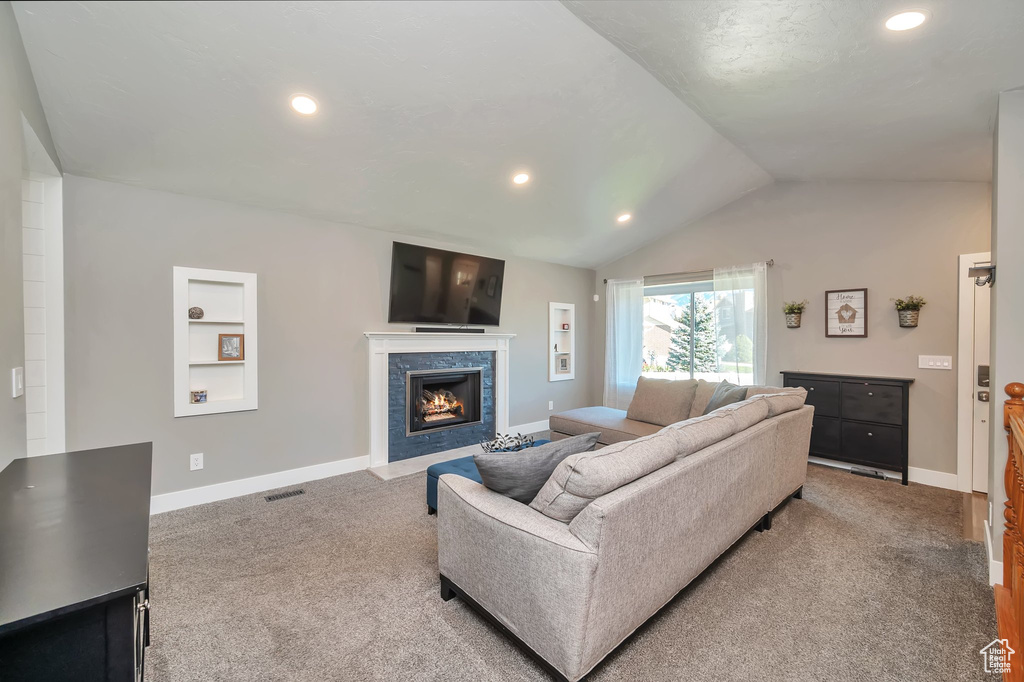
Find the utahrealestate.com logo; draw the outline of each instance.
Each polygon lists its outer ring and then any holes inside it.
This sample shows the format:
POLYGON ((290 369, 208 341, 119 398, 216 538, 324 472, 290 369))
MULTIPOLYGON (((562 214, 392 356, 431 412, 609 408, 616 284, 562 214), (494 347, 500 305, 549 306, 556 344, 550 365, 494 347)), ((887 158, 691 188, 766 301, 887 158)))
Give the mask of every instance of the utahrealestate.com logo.
POLYGON ((1012 655, 1016 653, 1010 646, 1007 639, 996 639, 981 649, 979 653, 983 656, 984 662, 984 671, 987 673, 996 673, 1001 674, 1010 672, 1010 659, 1012 655))

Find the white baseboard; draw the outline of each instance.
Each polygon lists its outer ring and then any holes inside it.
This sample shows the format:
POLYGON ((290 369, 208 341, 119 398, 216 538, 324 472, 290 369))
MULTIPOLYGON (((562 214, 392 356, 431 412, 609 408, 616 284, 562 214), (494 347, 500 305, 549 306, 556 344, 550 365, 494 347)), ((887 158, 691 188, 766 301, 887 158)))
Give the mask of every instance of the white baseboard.
POLYGON ((958 477, 956 473, 950 473, 914 467, 908 467, 908 481, 951 490, 959 490, 958 477))
MULTIPOLYGON (((914 467, 908 467, 908 481, 930 486, 953 490, 958 490, 958 478, 956 474, 914 467)), ((810 462, 841 469, 851 470, 854 465, 814 456, 809 456, 810 462)), ((884 470, 880 470, 888 479, 901 480, 900 473, 884 470)))
POLYGON ((344 474, 364 469, 370 465, 368 455, 242 479, 153 496, 151 500, 151 514, 156 514, 192 506, 231 498, 344 474))
POLYGON ((549 430, 549 421, 546 419, 539 421, 509 427, 509 433, 516 434, 516 433, 524 435, 549 430))
POLYGON ((989 569, 989 584, 993 586, 1002 583, 1003 573, 1003 562, 994 560, 993 555, 991 528, 987 519, 984 522, 984 536, 986 552, 989 569))

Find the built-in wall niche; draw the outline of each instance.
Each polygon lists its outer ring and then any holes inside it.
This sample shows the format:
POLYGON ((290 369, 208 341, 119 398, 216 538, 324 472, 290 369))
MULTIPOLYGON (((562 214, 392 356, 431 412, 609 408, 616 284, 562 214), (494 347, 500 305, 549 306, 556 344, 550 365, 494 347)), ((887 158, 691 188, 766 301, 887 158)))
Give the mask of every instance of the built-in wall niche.
POLYGON ((256 274, 182 267, 173 267, 174 386, 174 417, 181 417, 258 409, 257 285, 256 274))
POLYGON ((574 380, 576 359, 575 346, 575 304, 549 302, 549 381, 574 380))

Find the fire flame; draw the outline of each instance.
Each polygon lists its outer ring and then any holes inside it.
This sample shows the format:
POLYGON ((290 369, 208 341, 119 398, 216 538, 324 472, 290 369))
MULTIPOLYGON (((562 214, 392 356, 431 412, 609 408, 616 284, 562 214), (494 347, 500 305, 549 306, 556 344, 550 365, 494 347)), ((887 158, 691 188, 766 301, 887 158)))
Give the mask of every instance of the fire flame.
POLYGON ((425 418, 433 417, 438 418, 443 418, 454 417, 460 415, 462 411, 462 405, 451 392, 444 390, 436 392, 424 390, 420 403, 421 411, 425 418))

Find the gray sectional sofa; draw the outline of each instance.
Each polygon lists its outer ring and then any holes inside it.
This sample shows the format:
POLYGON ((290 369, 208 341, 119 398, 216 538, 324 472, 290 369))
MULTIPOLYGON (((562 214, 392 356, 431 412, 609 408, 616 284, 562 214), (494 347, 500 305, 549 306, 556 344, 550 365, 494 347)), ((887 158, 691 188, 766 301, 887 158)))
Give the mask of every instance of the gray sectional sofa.
POLYGON ((619 437, 634 427, 625 416, 610 417, 600 425, 611 441, 604 448, 565 458, 530 505, 514 501, 468 479, 450 474, 440 476, 438 534, 442 598, 459 596, 521 644, 559 679, 578 681, 750 529, 769 529, 772 511, 791 495, 798 495, 805 480, 813 407, 804 406, 805 392, 801 390, 757 395, 707 414, 656 428, 633 440, 619 437))

